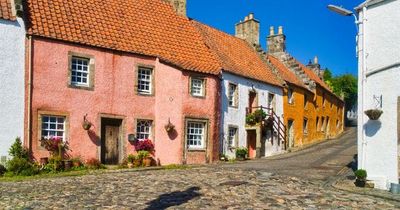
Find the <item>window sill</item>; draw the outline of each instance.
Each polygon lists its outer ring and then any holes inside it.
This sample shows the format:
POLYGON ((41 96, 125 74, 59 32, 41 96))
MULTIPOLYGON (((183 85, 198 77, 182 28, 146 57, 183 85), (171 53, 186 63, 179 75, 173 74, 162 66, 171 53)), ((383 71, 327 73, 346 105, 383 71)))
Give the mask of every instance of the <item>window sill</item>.
POLYGON ((207 97, 205 96, 200 96, 192 95, 191 93, 191 95, 193 98, 204 99, 207 97))
POLYGON ((68 87, 70 88, 79 89, 83 90, 94 91, 94 87, 92 86, 84 86, 69 84, 68 87))
POLYGON ((155 95, 152 93, 147 93, 141 92, 137 92, 137 95, 142 96, 148 97, 152 97, 155 95))
POLYGON ((206 152, 206 149, 204 148, 188 148, 187 151, 190 152, 206 152))

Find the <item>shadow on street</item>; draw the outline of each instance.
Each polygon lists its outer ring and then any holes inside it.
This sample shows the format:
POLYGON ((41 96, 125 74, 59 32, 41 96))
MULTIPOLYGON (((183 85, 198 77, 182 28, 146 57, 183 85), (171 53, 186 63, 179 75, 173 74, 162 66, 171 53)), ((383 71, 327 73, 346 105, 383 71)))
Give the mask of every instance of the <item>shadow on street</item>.
POLYGON ((169 207, 176 206, 186 203, 196 197, 198 197, 201 195, 198 191, 201 189, 198 187, 191 187, 184 191, 177 191, 160 195, 157 199, 154 200, 147 203, 145 203, 149 206, 145 209, 150 210, 154 210, 165 209, 169 207))

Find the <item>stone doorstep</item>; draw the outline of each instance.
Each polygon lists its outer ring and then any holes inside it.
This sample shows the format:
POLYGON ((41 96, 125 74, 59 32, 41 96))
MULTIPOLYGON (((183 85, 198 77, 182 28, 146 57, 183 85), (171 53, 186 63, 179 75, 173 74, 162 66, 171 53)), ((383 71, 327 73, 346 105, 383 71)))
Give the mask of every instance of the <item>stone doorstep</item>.
POLYGON ((394 194, 384 190, 374 189, 376 188, 370 188, 372 187, 371 182, 367 182, 365 188, 356 187, 354 184, 354 180, 348 180, 346 177, 352 173, 350 169, 348 169, 347 172, 331 184, 331 186, 335 189, 352 193, 357 194, 371 196, 391 201, 400 202, 400 194, 394 194), (368 187, 366 186, 369 185, 368 187))

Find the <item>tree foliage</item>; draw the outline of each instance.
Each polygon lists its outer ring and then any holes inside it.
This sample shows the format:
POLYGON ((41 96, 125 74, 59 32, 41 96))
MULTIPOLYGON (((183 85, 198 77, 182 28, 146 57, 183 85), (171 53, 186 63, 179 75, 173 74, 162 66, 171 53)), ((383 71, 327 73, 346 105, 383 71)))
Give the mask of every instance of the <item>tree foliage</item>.
POLYGON ((335 94, 339 96, 343 96, 346 106, 345 105, 346 110, 348 110, 352 109, 357 102, 357 87, 358 85, 357 78, 351 74, 345 74, 337 76, 333 76, 331 72, 328 68, 324 73, 324 80, 328 86, 332 89, 335 94))

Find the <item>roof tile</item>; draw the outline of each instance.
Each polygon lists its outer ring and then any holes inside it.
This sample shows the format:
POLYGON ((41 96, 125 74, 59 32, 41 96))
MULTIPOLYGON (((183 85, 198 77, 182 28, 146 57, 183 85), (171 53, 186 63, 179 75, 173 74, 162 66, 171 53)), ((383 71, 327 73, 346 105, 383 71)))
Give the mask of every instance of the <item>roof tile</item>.
POLYGON ((11 20, 11 21, 15 21, 16 19, 15 9, 13 7, 14 4, 10 1, 14 1, 12 0, 0 0, 0 19, 11 20))
POLYGON ((307 88, 303 82, 289 69, 278 59, 275 57, 271 55, 268 55, 267 58, 273 66, 277 69, 278 73, 281 77, 281 78, 287 82, 300 87, 304 88, 308 89, 307 88))

